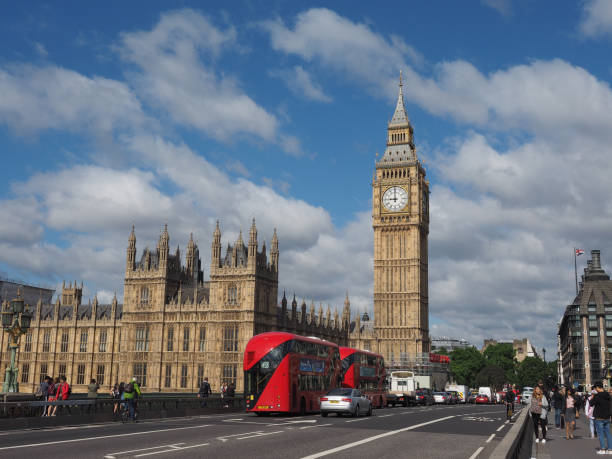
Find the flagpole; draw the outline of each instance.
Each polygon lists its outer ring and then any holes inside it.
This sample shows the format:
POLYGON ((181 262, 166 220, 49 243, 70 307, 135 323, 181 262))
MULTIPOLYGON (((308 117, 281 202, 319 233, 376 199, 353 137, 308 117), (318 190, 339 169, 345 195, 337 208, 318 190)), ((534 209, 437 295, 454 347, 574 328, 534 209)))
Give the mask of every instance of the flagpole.
POLYGON ((574 255, 575 273, 575 279, 576 297, 578 294, 578 288, 577 271, 577 263, 576 259, 577 257, 576 252, 576 248, 574 248, 574 255))

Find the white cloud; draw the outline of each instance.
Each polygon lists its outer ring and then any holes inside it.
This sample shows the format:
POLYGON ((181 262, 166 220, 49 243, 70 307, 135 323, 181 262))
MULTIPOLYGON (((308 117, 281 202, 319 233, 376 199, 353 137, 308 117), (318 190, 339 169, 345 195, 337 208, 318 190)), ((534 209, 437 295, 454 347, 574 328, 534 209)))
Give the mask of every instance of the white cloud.
POLYGON ((494 9, 504 16, 510 16, 512 13, 512 9, 511 0, 481 0, 482 3, 487 6, 494 9))
POLYGON ((612 121, 609 115, 612 109, 612 95, 608 84, 596 78, 584 69, 558 59, 548 61, 538 60, 485 74, 465 60, 446 61, 434 64, 432 76, 419 73, 410 52, 412 48, 401 39, 376 33, 367 24, 354 22, 326 9, 311 9, 297 15, 294 27, 290 28, 279 20, 266 22, 263 27, 269 34, 273 48, 284 53, 297 55, 310 65, 320 64, 320 68, 351 76, 350 80, 360 86, 365 85, 388 100, 394 100, 397 93, 397 77, 399 69, 404 69, 404 93, 408 99, 434 115, 450 116, 459 121, 481 127, 513 132, 517 129, 529 133, 555 137, 564 142, 569 141, 579 132, 610 140, 612 121))
POLYGON ((139 102, 126 85, 120 82, 97 76, 90 78, 76 72, 56 66, 37 67, 29 65, 10 65, 0 69, 0 123, 4 123, 16 132, 23 134, 41 130, 62 130, 88 133, 98 137, 105 137, 116 131, 124 131, 127 126, 134 127, 143 123, 145 118, 139 102))
POLYGON ((239 134, 248 134, 280 145, 288 154, 297 155, 301 153, 297 139, 279 132, 279 123, 276 117, 256 103, 242 88, 237 79, 215 69, 215 59, 221 52, 235 43, 236 33, 232 26, 222 30, 215 26, 208 18, 197 11, 186 9, 163 14, 158 22, 151 30, 123 33, 118 50, 125 61, 135 65, 136 71, 127 73, 139 95, 156 108, 171 118, 174 122, 200 130, 217 139, 226 141, 239 134))
POLYGON ((324 92, 322 88, 312 77, 310 73, 301 66, 297 65, 290 69, 285 69, 270 71, 271 76, 277 77, 283 80, 286 85, 293 93, 299 97, 320 102, 331 102, 332 98, 324 92))
POLYGON ((579 31, 584 37, 593 38, 612 35, 612 3, 608 0, 588 0, 583 3, 583 8, 581 20, 577 27, 579 31))
POLYGON ((46 58, 48 56, 48 52, 42 43, 38 42, 33 43, 34 49, 42 58, 46 58))

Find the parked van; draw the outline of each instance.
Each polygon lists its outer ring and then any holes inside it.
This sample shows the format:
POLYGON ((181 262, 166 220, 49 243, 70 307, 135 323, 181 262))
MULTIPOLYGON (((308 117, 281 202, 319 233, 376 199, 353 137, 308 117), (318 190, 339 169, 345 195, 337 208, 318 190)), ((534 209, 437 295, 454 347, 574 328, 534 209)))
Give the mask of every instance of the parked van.
POLYGON ((489 399, 489 403, 493 403, 495 402, 493 391, 491 387, 479 387, 478 392, 479 395, 486 395, 489 399))

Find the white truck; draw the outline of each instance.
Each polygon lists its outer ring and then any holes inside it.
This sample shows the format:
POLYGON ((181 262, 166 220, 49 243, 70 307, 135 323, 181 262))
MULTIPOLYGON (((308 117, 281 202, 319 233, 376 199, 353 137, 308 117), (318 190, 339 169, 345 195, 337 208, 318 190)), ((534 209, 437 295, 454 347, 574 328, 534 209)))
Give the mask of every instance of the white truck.
POLYGON ((445 390, 448 391, 454 391, 458 393, 459 399, 459 403, 467 403, 467 401, 469 394, 469 390, 468 386, 464 385, 451 384, 447 385, 445 390))
POLYGON ((388 380, 387 406, 399 404, 406 406, 415 404, 416 400, 415 395, 416 385, 413 371, 401 371, 391 371, 388 380))
POLYGON ((495 403, 494 396, 493 388, 486 386, 483 387, 479 387, 478 392, 479 395, 485 395, 488 397, 489 401, 490 404, 495 403))

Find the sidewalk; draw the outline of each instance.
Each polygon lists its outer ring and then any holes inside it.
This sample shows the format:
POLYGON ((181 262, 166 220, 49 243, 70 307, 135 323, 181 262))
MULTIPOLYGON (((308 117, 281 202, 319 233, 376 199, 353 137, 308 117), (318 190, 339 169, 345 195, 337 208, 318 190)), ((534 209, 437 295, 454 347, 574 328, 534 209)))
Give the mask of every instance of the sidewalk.
POLYGON ((570 440, 566 440, 565 435, 565 428, 561 429, 554 428, 554 416, 548 416, 553 423, 548 425, 547 440, 547 444, 533 443, 532 454, 532 458, 543 459, 568 459, 596 457, 601 457, 595 453, 599 448, 599 440, 596 438, 591 439, 588 420, 582 412, 580 418, 576 420, 576 427, 574 433, 574 439, 570 440))

